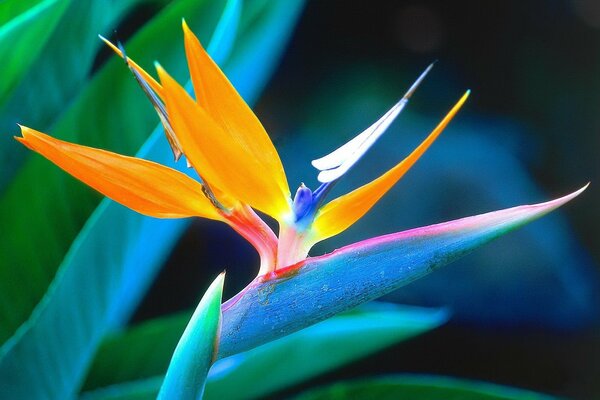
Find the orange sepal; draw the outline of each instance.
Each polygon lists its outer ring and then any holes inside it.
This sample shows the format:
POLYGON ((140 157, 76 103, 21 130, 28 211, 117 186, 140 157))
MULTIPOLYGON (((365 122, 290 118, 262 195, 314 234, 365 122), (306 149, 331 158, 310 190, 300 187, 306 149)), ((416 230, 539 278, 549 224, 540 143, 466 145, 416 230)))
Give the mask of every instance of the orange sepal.
POLYGON ((265 168, 248 150, 246 144, 229 135, 205 110, 201 108, 169 74, 157 64, 157 69, 164 91, 166 108, 176 135, 188 160, 210 186, 240 201, 277 219, 281 219, 289 210, 290 206, 280 186, 271 175, 272 171, 265 168))
POLYGON ((378 178, 346 194, 335 199, 320 209, 312 226, 313 230, 313 239, 315 243, 338 234, 348 228, 364 215, 416 162, 436 139, 459 110, 469 95, 468 90, 431 133, 409 156, 378 178))
POLYGON ((202 46, 200 42, 184 21, 183 23, 185 47, 188 64, 197 102, 227 134, 231 141, 237 142, 263 169, 262 173, 267 172, 272 185, 279 185, 279 190, 286 199, 291 195, 282 163, 272 142, 258 118, 202 46))
POLYGON ((22 137, 15 137, 19 142, 42 155, 64 170, 101 193, 135 211, 149 216, 163 218, 180 218, 196 216, 217 220, 222 220, 221 216, 202 192, 202 187, 200 183, 180 172, 162 165, 147 160, 119 155, 111 152, 62 141, 32 129, 21 126, 22 137))

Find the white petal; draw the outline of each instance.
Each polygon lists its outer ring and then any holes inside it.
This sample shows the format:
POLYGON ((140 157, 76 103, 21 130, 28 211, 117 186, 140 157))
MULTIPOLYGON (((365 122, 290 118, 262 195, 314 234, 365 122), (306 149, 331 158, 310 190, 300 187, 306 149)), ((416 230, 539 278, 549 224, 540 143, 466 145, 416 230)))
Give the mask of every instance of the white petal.
POLYGON ((387 129, 403 109, 418 86, 433 66, 432 63, 419 77, 399 102, 398 102, 385 114, 376 122, 364 131, 340 147, 329 154, 321 158, 312 161, 312 165, 317 169, 321 171, 318 176, 318 180, 323 183, 330 182, 337 179, 347 172, 367 151, 387 129))

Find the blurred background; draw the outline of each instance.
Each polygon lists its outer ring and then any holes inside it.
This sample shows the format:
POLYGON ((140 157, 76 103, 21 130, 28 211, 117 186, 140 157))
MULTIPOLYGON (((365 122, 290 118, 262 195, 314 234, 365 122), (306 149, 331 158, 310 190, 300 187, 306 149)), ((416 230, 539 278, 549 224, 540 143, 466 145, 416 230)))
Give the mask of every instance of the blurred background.
MULTIPOLYGON (((323 155, 362 130, 386 111, 430 62, 439 61, 401 117, 337 189, 340 194, 379 175, 407 155, 437 123, 467 88, 473 90, 469 101, 435 145, 399 183, 365 218, 346 232, 316 247, 311 254, 320 254, 369 237, 512 206, 549 200, 593 182, 582 196, 558 212, 481 249, 426 278, 399 290, 385 299, 407 304, 449 307, 453 314, 450 324, 305 385, 309 386, 338 379, 403 371, 432 373, 485 380, 574 398, 589 399, 600 395, 600 344, 598 292, 600 169, 597 153, 600 142, 600 3, 593 0, 506 1, 372 1, 366 2, 308 1, 281 62, 255 109, 281 153, 291 188, 303 182, 314 189, 318 182, 309 161, 323 155)), ((252 249, 226 227, 198 220, 192 224, 169 257, 169 261, 134 317, 134 322, 193 306, 213 275, 224 268, 228 271, 227 293, 231 296, 253 278, 259 263, 252 249)))

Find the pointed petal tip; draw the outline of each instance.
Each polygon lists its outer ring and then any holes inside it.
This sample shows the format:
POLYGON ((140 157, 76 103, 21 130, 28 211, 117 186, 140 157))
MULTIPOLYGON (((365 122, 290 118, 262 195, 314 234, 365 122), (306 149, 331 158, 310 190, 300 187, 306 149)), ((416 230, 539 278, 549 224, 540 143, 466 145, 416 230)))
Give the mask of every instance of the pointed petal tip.
POLYGON ((216 295, 219 299, 221 303, 222 300, 223 291, 225 276, 226 278, 226 273, 227 272, 223 271, 222 272, 217 275, 217 276, 209 286, 205 294, 211 294, 211 296, 216 295))
POLYGON ((29 130, 27 127, 18 123, 16 125, 18 126, 20 130, 21 136, 12 136, 16 139, 26 139, 25 137, 29 130))
POLYGON ((185 19, 186 18, 182 18, 181 24, 182 22, 182 28, 184 32, 184 34, 187 34, 191 32, 191 30, 185 19))
MULTIPOLYGON (((200 40, 198 38, 194 33, 185 20, 182 20, 182 26, 184 34, 184 41, 186 46, 192 46, 193 47, 192 43, 196 44, 200 46, 200 50, 205 52, 206 51, 200 40)), ((186 52, 191 50, 186 48, 186 52)))
POLYGON ((154 61, 154 65, 156 72, 157 70, 158 79, 162 87, 167 86, 168 86, 170 81, 170 84, 174 84, 180 86, 178 82, 169 73, 158 61, 154 61))
POLYGON ((198 42, 203 49, 202 45, 185 20, 186 19, 182 19, 182 27, 184 34, 184 40, 185 42, 189 42, 190 40, 194 40, 198 42))
POLYGON ((25 135, 21 136, 13 136, 14 139, 21 144, 30 150, 35 151, 35 149, 33 145, 29 142, 25 136, 25 135))
MULTIPOLYGON (((579 189, 562 197, 544 202, 534 204, 518 206, 462 219, 440 224, 436 227, 446 227, 453 226, 453 229, 461 229, 465 228, 472 229, 478 229, 486 225, 490 226, 495 225, 495 229, 502 234, 533 221, 550 213, 569 202, 582 193, 588 187, 589 183, 579 189)), ((424 231, 437 226, 433 225, 422 229, 424 231)), ((415 231, 421 230, 418 227, 415 231)))
POLYGON ((22 139, 27 140, 27 136, 37 136, 44 135, 28 127, 17 123, 18 128, 19 127, 22 139))
POLYGON ((546 210, 549 212, 567 203, 577 197, 587 189, 591 182, 589 182, 579 189, 566 195, 541 203, 529 205, 518 207, 519 208, 538 208, 546 210))
POLYGON ((114 44, 109 40, 103 36, 102 35, 98 35, 99 38, 109 47, 117 54, 120 56, 122 56, 121 50, 118 46, 114 44))
POLYGON ((403 97, 401 101, 405 101, 410 99, 410 98, 414 93, 420 85, 431 70, 435 64, 435 60, 433 63, 429 64, 427 68, 423 71, 417 79, 411 86, 408 90, 403 97))
POLYGON ((573 192, 555 200, 553 201, 559 203, 560 203, 560 205, 564 204, 569 201, 580 195, 582 193, 588 188, 591 183, 592 182, 587 182, 584 186, 577 190, 573 192))

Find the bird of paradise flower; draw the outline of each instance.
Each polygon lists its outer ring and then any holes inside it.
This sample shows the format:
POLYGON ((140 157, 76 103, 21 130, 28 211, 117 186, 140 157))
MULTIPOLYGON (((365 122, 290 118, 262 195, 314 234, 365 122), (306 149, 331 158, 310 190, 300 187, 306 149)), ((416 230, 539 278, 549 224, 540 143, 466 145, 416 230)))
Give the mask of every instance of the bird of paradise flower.
POLYGON ((160 65, 156 65, 160 83, 127 56, 123 48, 106 41, 125 61, 155 107, 176 160, 184 157, 198 175, 199 182, 176 170, 153 162, 62 141, 21 125, 22 137, 15 138, 29 148, 39 153, 72 175, 108 197, 142 214, 160 218, 201 217, 225 222, 252 244, 260 255, 261 264, 257 278, 245 289, 223 305, 223 332, 218 351, 220 357, 238 352, 300 329, 360 303, 383 295, 426 274, 472 249, 557 208, 580 194, 588 185, 569 195, 545 203, 518 207, 369 239, 318 257, 307 257, 312 245, 342 232, 358 220, 407 172, 432 144, 458 112, 470 94, 468 90, 423 142, 403 160, 375 180, 329 202, 325 201, 333 186, 352 168, 398 116, 432 66, 427 68, 399 101, 373 125, 333 152, 311 163, 318 171, 319 187, 313 191, 301 184, 292 198, 282 163, 272 142, 258 119, 183 21, 185 49, 195 95, 194 100, 160 65), (276 219, 279 225, 278 236, 254 210, 276 219))

